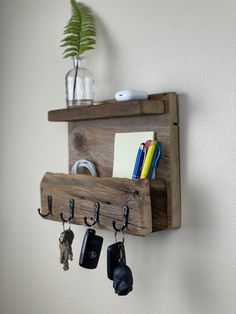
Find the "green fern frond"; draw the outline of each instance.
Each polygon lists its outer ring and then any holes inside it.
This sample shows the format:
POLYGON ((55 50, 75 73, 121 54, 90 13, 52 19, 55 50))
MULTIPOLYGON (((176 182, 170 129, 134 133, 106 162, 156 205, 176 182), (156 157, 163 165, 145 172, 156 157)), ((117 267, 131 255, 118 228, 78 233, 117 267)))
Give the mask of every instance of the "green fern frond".
POLYGON ((78 56, 88 50, 93 49, 96 42, 94 38, 96 35, 96 30, 93 16, 90 10, 87 6, 82 3, 77 3, 76 0, 71 0, 72 13, 71 17, 68 22, 64 29, 64 33, 65 37, 62 41, 61 47, 68 47, 63 51, 64 58, 78 56))

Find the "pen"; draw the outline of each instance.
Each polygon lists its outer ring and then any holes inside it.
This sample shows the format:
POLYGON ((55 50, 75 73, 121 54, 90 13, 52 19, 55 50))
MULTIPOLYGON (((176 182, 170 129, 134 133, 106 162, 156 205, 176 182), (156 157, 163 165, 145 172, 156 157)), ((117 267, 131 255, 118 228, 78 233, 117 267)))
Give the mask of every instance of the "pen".
POLYGON ((139 147, 137 154, 134 168, 133 172, 132 179, 136 179, 140 177, 141 169, 143 162, 145 154, 145 145, 143 142, 139 147))
POLYGON ((148 140, 145 142, 146 152, 147 153, 149 147, 152 141, 153 140, 148 140))
POLYGON ((160 145, 161 144, 157 143, 154 153, 152 161, 150 167, 147 177, 147 179, 151 179, 152 177, 153 172, 158 163, 159 159, 160 159, 161 149, 160 145))
POLYGON ((153 157, 157 143, 157 141, 153 140, 150 145, 146 156, 143 168, 141 174, 141 179, 143 179, 147 178, 147 177, 150 167, 153 157))

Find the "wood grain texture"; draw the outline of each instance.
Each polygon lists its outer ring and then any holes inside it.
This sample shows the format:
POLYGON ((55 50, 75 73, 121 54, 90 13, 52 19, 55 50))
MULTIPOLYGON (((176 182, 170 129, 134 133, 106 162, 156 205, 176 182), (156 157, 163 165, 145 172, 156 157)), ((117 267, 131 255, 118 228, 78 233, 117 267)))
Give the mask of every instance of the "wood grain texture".
POLYGON ((140 116, 160 114, 164 112, 164 102, 160 100, 152 100, 147 100, 143 101, 141 100, 137 100, 121 102, 117 102, 114 100, 106 101, 102 103, 97 105, 87 106, 79 106, 72 108, 53 110, 48 112, 48 121, 80 121, 85 120, 104 119, 108 119, 117 117, 121 117, 140 116))
POLYGON ((145 236, 152 232, 152 220, 151 199, 153 200, 153 204, 156 209, 154 219, 157 220, 158 229, 154 230, 161 230, 167 228, 166 201, 166 189, 165 182, 161 180, 134 180, 115 178, 102 178, 85 175, 74 175, 46 173, 43 178, 41 184, 41 213, 47 214, 47 198, 50 194, 53 200, 52 205, 52 214, 45 218, 60 221, 60 213, 62 212, 64 217, 69 217, 69 200, 74 198, 75 204, 75 211, 72 223, 85 225, 84 221, 84 217, 93 217, 93 210, 94 202, 100 202, 100 210, 99 221, 96 227, 108 230, 113 231, 112 222, 113 220, 117 221, 118 226, 122 226, 122 209, 125 205, 129 207, 129 217, 126 232, 134 235, 145 236))
MULTIPOLYGON (((167 228, 179 228, 181 223, 180 206, 180 191, 179 168, 179 150, 178 127, 178 114, 176 97, 176 93, 166 93, 162 94, 149 95, 149 101, 155 100, 164 103, 164 114, 143 115, 126 117, 114 116, 107 119, 103 119, 69 122, 69 170, 74 162, 79 159, 86 159, 92 161, 96 166, 99 177, 112 177, 114 150, 114 139, 115 133, 130 132, 155 131, 156 139, 160 142, 162 151, 160 161, 156 173, 156 177, 166 181, 167 193, 167 200, 166 198, 167 207, 166 211, 168 219, 167 228)), ((153 217, 156 217, 153 222, 153 231, 164 229, 163 225, 158 222, 158 206, 153 206, 153 217)), ((127 102, 131 107, 133 102, 127 102)))
POLYGON ((159 180, 157 185, 155 180, 151 180, 149 181, 150 189, 151 205, 152 209, 152 232, 164 230, 168 228, 168 222, 167 203, 167 188, 166 184, 164 180, 160 181, 159 180))

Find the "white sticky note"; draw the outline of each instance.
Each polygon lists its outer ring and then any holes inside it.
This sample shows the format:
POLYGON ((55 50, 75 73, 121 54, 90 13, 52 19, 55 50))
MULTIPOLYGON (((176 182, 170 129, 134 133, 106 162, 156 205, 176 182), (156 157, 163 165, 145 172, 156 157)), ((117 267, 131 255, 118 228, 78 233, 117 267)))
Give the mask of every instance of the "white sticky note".
POLYGON ((155 132, 143 132, 121 133, 116 133, 115 136, 114 149, 113 172, 113 177, 127 178, 131 179, 132 177, 134 167, 138 150, 141 143, 145 143, 147 140, 151 140, 155 139, 155 132))

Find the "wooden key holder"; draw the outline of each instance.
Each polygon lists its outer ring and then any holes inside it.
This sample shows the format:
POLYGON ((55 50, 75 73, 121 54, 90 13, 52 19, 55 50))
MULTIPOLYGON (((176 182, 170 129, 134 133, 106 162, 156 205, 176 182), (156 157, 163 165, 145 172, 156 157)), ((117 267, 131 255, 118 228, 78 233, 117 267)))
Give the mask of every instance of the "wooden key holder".
POLYGON ((134 235, 145 236, 153 232, 170 228, 180 228, 180 213, 179 155, 177 106, 175 93, 160 94, 150 95, 148 100, 142 101, 129 101, 121 103, 114 101, 105 101, 100 104, 91 106, 54 110, 48 113, 48 121, 69 121, 69 170, 76 160, 87 159, 95 164, 98 173, 98 177, 81 174, 77 175, 46 173, 41 181, 41 216, 48 219, 61 221, 61 214, 65 217, 69 217, 71 223, 85 225, 84 217, 94 217, 94 202, 100 202, 99 217, 95 227, 113 231, 113 221, 122 226, 122 210, 125 205, 129 208, 128 222, 126 232, 134 235), (156 173, 158 179, 146 180, 134 180, 122 178, 112 178, 115 133, 128 132, 141 132, 144 131, 154 131, 162 149, 162 153, 156 173), (74 210, 72 218, 67 205, 71 199, 74 203, 74 210))
POLYGON ((84 221, 84 217, 93 217, 94 201, 99 202, 100 206, 99 217, 96 227, 112 231, 113 227, 112 222, 115 221, 122 226, 122 210, 123 206, 128 206, 129 210, 128 224, 126 230, 129 233, 136 235, 145 236, 153 231, 162 230, 167 228, 166 197, 166 188, 164 180, 134 180, 115 178, 102 178, 85 175, 71 175, 50 173, 46 173, 41 183, 41 203, 43 214, 47 212, 47 203, 48 195, 51 195, 53 201, 52 214, 44 218, 61 221, 60 213, 64 213, 64 216, 69 216, 68 205, 68 200, 75 199, 75 205, 74 216, 71 220, 71 223, 86 225, 84 221), (151 199, 159 199, 154 203, 153 208, 151 208, 151 199), (155 218, 152 221, 152 209, 155 218))

